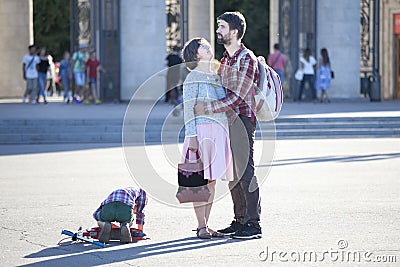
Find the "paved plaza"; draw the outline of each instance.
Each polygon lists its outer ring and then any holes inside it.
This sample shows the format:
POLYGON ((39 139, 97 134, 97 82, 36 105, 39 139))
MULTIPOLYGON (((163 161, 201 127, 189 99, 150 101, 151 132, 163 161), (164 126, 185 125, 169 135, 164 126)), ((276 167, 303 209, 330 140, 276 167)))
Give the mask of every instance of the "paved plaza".
MULTIPOLYGON (((144 230, 150 239, 124 245, 113 243, 104 248, 82 243, 63 246, 56 245, 64 237, 60 235, 62 229, 77 230, 80 225, 86 228, 96 225, 91 215, 100 203, 114 188, 135 184, 125 163, 123 149, 120 143, 0 145, 0 252, 0 266, 266 266, 273 263, 277 266, 317 266, 339 263, 344 266, 353 266, 357 263, 368 266, 398 266, 400 261, 400 138, 337 138, 335 139, 277 140, 274 162, 268 177, 261 186, 263 239, 242 241, 227 239, 198 240, 195 236, 196 221, 193 209, 175 207, 158 202, 156 196, 152 196, 146 209, 146 222, 144 230)), ((31 106, 4 102, 0 106, 0 117, 4 120, 8 119, 61 117, 65 116, 74 117, 122 118, 127 104, 107 104, 99 106, 66 106, 60 103, 51 103, 46 106, 31 106)), ((370 103, 361 101, 351 102, 339 102, 317 106, 311 103, 288 103, 282 112, 282 116, 324 117, 335 116, 372 116, 399 117, 399 102, 370 103)), ((232 204, 229 195, 215 203, 211 213, 210 226, 214 228, 223 228, 233 219, 232 204)), ((163 153, 152 155, 152 160, 166 179, 175 179, 176 174, 173 168, 162 169, 165 159, 163 153)), ((264 162, 257 162, 257 169, 268 168, 264 162)), ((143 175, 150 174, 150 170, 140 170, 143 175)), ((261 140, 256 142, 256 153, 261 144, 261 140)), ((135 164, 139 169, 142 164, 139 159, 135 164)), ((162 145, 152 145, 155 151, 162 145)))

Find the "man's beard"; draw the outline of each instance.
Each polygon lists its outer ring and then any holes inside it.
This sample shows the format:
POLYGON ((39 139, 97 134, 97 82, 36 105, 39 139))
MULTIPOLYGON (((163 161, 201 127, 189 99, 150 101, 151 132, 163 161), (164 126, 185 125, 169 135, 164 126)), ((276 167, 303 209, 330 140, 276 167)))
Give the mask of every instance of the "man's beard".
POLYGON ((231 44, 231 39, 227 38, 227 36, 217 35, 217 42, 218 44, 229 45, 231 44))

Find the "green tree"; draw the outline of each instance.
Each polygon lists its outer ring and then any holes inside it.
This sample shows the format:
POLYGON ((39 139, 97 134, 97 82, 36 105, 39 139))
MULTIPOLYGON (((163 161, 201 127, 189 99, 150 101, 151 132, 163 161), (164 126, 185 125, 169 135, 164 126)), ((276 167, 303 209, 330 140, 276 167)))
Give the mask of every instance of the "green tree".
MULTIPOLYGON (((254 51, 257 56, 261 55, 265 57, 269 54, 269 0, 219 0, 214 2, 214 8, 215 18, 227 11, 239 11, 246 17, 247 29, 242 42, 250 49, 254 51)), ((224 50, 224 46, 216 44, 216 58, 221 59, 224 50)))
POLYGON ((34 36, 36 47, 46 47, 48 53, 52 55, 55 61, 61 60, 63 53, 70 50, 70 1, 64 0, 34 0, 33 3, 34 27, 34 36))

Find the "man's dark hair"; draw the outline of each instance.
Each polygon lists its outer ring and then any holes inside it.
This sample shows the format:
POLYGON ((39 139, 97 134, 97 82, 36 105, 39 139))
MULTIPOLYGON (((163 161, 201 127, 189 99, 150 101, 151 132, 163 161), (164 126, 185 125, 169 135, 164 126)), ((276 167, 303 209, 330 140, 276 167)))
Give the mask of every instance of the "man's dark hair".
POLYGON ((279 50, 280 48, 279 44, 277 43, 275 43, 273 47, 275 50, 279 50))
POLYGON ((186 43, 183 49, 182 55, 187 68, 191 70, 192 70, 197 67, 198 63, 198 57, 197 59, 198 50, 204 39, 202 38, 197 37, 190 40, 186 43))
POLYGON ((35 47, 35 45, 33 44, 28 46, 28 50, 29 50, 35 47))
POLYGON ((244 17, 241 13, 236 11, 237 12, 226 12, 221 15, 216 19, 219 20, 223 20, 228 23, 229 27, 229 30, 238 30, 237 39, 242 39, 245 33, 246 29, 246 21, 244 17))

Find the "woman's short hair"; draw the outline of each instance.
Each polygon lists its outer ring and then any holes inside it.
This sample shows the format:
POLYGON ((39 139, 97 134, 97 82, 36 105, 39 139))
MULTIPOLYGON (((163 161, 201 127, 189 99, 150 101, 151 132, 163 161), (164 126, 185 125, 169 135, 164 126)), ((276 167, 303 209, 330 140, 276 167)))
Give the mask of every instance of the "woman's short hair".
POLYGON ((186 43, 183 49, 182 55, 187 68, 190 70, 192 70, 196 68, 198 64, 198 50, 200 46, 205 40, 204 38, 196 37, 186 42, 186 43))

